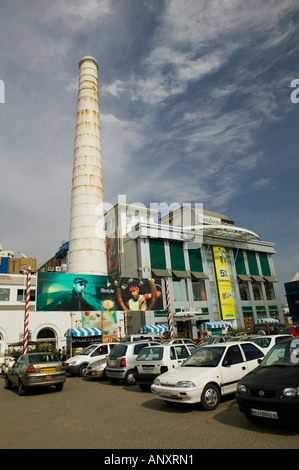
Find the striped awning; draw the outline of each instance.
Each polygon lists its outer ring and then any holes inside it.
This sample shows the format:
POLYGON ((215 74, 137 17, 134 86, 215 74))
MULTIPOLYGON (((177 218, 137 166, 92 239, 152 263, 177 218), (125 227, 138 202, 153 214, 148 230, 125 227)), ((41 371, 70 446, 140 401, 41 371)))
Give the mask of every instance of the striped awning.
POLYGON ((265 318, 257 320, 257 324, 270 323, 279 323, 281 322, 277 319, 271 318, 265 318))
POLYGON ((168 325, 160 324, 162 325, 145 325, 141 327, 138 331, 138 333, 155 333, 162 334, 168 331, 168 325))
POLYGON ((64 336, 67 337, 71 336, 78 337, 97 336, 103 335, 102 334, 102 332, 101 328, 81 328, 73 329, 71 328, 67 330, 64 336))
POLYGON ((211 329, 228 328, 231 326, 229 324, 222 321, 218 321, 220 322, 205 322, 200 326, 204 329, 206 328, 211 329))

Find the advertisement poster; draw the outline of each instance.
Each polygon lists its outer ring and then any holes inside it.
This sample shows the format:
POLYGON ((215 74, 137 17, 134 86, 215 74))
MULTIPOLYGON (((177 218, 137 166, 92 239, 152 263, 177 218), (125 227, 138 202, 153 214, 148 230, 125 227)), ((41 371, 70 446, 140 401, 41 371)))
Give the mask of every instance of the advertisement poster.
POLYGON ((108 312, 134 310, 134 311, 157 310, 163 310, 162 291, 162 284, 163 280, 130 278, 121 278, 93 275, 83 275, 64 273, 38 273, 36 311, 76 311, 99 312, 104 311, 108 312))
POLYGON ((88 311, 82 313, 82 328, 99 328, 103 331, 102 342, 110 342, 114 340, 118 335, 117 319, 117 315, 116 311, 98 312, 86 312, 88 311))
POLYGON ((213 246, 213 251, 215 268, 218 290, 220 304, 221 308, 222 318, 223 320, 228 319, 235 319, 235 312, 232 291, 229 272, 227 260, 226 251, 224 247, 217 246, 213 246))

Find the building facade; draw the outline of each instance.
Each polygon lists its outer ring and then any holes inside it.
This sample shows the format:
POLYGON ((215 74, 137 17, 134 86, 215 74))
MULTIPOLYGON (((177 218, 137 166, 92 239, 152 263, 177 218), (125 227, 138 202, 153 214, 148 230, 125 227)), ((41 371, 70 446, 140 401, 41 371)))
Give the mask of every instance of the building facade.
MULTIPOLYGON (((258 319, 273 317, 284 323, 284 318, 280 301, 274 263, 275 248, 273 243, 261 241, 256 233, 236 226, 227 216, 200 210, 193 210, 187 215, 180 209, 163 218, 159 224, 140 221, 123 236, 118 245, 118 274, 123 277, 160 278, 167 278, 169 282, 170 297, 173 320, 174 334, 180 334, 194 338, 200 334, 200 327, 203 323, 223 320, 233 328, 243 328, 250 329, 258 319), (184 221, 188 220, 187 227, 184 221)), ((167 321, 166 313, 162 317, 162 312, 146 312, 146 323, 155 325, 167 321)))

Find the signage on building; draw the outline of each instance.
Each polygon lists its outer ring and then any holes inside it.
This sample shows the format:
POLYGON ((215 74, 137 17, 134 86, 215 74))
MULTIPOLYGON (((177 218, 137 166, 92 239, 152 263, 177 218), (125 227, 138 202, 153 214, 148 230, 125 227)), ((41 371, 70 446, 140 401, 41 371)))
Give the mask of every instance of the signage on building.
POLYGON ((232 290, 229 271, 227 260, 226 248, 219 246, 213 246, 213 251, 214 261, 217 283, 219 299, 222 317, 223 320, 235 319, 235 311, 233 299, 232 290))
POLYGON ((36 311, 122 311, 133 310, 137 311, 156 310, 163 310, 162 293, 162 284, 163 280, 159 279, 122 278, 97 275, 82 275, 66 273, 48 273, 43 272, 38 273, 36 311))

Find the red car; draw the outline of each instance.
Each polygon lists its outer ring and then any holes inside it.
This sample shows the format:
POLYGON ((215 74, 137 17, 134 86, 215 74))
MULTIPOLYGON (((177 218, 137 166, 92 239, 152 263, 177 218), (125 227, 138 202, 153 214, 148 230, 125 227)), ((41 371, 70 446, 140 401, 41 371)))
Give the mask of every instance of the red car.
POLYGON ((283 329, 280 333, 281 334, 289 334, 294 336, 299 336, 299 325, 295 325, 293 326, 289 326, 283 329))

